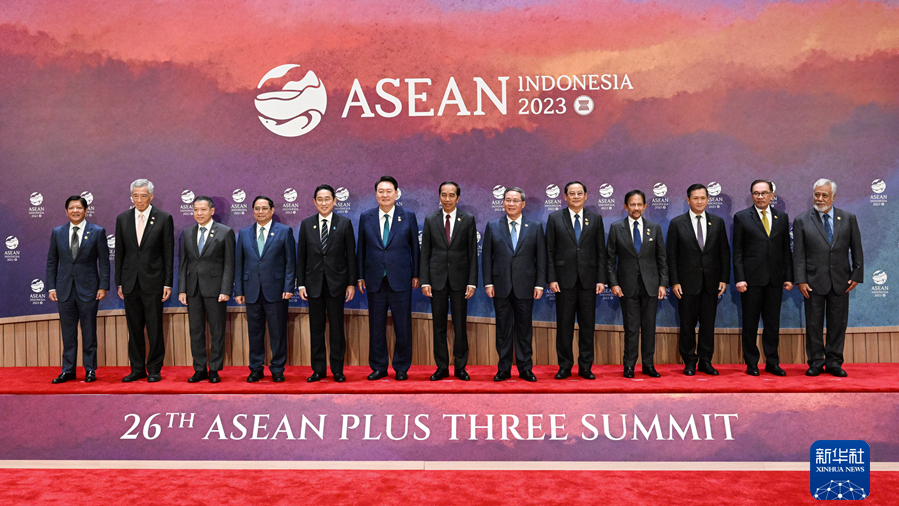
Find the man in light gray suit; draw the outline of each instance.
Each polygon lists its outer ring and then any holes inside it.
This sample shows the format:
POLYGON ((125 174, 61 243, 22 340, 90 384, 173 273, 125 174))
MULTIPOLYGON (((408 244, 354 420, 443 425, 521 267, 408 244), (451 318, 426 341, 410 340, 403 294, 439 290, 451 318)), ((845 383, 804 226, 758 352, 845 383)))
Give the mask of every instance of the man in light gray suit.
POLYGON ((806 376, 817 376, 823 371, 838 377, 846 377, 847 373, 842 369, 845 334, 848 322, 849 294, 863 279, 863 254, 861 236, 855 215, 833 207, 837 186, 835 182, 825 179, 820 179, 814 183, 814 208, 797 217, 793 226, 794 245, 793 254, 795 283, 805 298, 806 328, 806 348, 809 367, 806 376), (824 343, 823 332, 825 317, 827 324, 827 344, 824 343))

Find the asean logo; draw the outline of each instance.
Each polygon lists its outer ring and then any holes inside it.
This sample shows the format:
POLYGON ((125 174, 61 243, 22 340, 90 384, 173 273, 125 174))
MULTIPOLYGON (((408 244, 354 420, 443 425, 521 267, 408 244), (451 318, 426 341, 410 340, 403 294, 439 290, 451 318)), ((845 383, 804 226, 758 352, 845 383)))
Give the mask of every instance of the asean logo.
POLYGON ((709 196, 717 196, 722 192, 722 187, 720 183, 714 182, 710 182, 707 188, 707 192, 709 196))
POLYGON ((338 201, 343 202, 347 200, 349 196, 349 190, 344 187, 339 187, 336 191, 335 197, 338 201))
POLYGON ((666 196, 668 188, 664 183, 660 182, 653 185, 653 192, 656 197, 662 197, 666 196))
MULTIPOLYGON (((280 90, 257 94, 255 106, 260 115, 259 119, 266 128, 277 135, 287 137, 298 137, 311 131, 320 123, 327 106, 327 94, 323 83, 311 69, 299 80, 288 80, 280 90)), ((299 76, 299 71, 294 71, 301 65, 291 64, 283 64, 269 71, 258 84, 257 89, 261 89, 269 80, 279 79, 292 74, 299 76)))
POLYGON ((887 279, 887 275, 884 270, 878 270, 873 273, 872 279, 874 283, 878 285, 882 285, 886 283, 887 279))
POLYGON ((552 184, 546 186, 546 196, 551 199, 554 199, 558 197, 560 193, 560 189, 558 185, 552 184))
POLYGON ((505 186, 501 185, 496 185, 493 190, 493 194, 494 198, 499 200, 503 199, 505 194, 506 190, 505 186))
POLYGON ((37 293, 39 293, 43 291, 45 285, 44 284, 43 280, 39 279, 34 279, 31 283, 31 288, 32 292, 37 293))
POLYGON ((80 194, 80 195, 83 199, 84 197, 86 201, 89 206, 92 204, 93 200, 93 194, 89 191, 85 191, 80 194))

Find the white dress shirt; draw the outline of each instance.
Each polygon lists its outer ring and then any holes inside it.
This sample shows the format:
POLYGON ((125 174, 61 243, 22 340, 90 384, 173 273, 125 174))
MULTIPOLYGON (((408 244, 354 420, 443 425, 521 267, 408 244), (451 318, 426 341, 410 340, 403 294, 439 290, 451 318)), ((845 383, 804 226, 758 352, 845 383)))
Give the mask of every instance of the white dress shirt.
POLYGON ((267 238, 271 235, 271 228, 273 220, 269 220, 268 222, 260 226, 257 221, 257 226, 255 230, 255 237, 253 238, 253 242, 258 245, 258 238, 261 227, 265 229, 265 233, 263 237, 263 246, 267 242, 267 238))
POLYGON ((379 208, 379 228, 380 234, 379 238, 383 238, 385 221, 384 217, 389 214, 390 218, 390 222, 392 227, 394 220, 395 216, 396 206, 393 206, 389 211, 385 212, 379 208))
POLYGON ((691 228, 693 229, 694 235, 698 240, 697 228, 696 224, 697 220, 697 215, 703 219, 700 220, 703 236, 703 248, 708 241, 707 222, 707 216, 704 210, 702 214, 698 215, 692 212, 692 210, 688 213, 691 220, 691 228))

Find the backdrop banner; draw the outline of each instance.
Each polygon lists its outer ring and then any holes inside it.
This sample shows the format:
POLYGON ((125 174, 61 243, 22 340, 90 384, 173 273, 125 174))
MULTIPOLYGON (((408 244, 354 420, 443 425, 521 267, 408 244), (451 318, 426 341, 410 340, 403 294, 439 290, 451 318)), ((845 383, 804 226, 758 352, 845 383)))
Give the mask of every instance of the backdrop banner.
MULTIPOLYGON (((196 196, 212 196, 217 219, 236 230, 251 225, 253 196, 266 195, 276 203, 275 219, 297 230, 301 220, 314 213, 313 188, 325 182, 336 188, 337 212, 357 221, 361 212, 375 206, 375 183, 382 174, 397 177, 402 195, 396 204, 414 211, 420 222, 439 206, 438 184, 451 179, 461 186, 460 207, 476 216, 478 231, 502 214, 503 189, 517 185, 526 191, 525 215, 541 220, 566 205, 562 194, 567 181, 582 180, 588 191, 588 207, 602 215, 604 229, 625 216, 623 196, 633 188, 648 194, 647 216, 666 230, 671 219, 687 211, 686 188, 695 182, 709 186, 709 212, 723 217, 731 234, 734 213, 751 205, 750 183, 764 177, 776 185, 775 207, 793 218, 812 207, 813 182, 823 176, 839 183, 835 206, 857 214, 865 249, 865 282, 851 294, 849 327, 899 326, 888 280, 899 261, 899 213, 888 195, 899 186, 899 10, 895 0, 674 1, 610 0, 405 0, 362 2, 347 0, 274 1, 6 0, 0 14, 0 237, 5 240, 0 270, 4 294, 0 317, 53 313, 58 307, 46 297, 45 261, 52 227, 66 223, 65 198, 80 194, 89 201, 88 221, 104 226, 111 246, 116 215, 130 208, 130 182, 146 177, 155 184, 153 204, 174 216, 176 237, 193 222, 190 205, 196 196)), ((719 303, 718 327, 740 327, 739 295, 732 284, 719 303)), ((622 324, 618 301, 608 290, 597 301, 597 324, 622 324)), ((802 328, 801 295, 794 289, 783 300, 782 327, 802 328)), ((472 316, 493 317, 493 307, 481 284, 468 309, 472 316)), ((555 299, 549 291, 535 306, 536 320, 555 320, 555 299)), ((659 305, 659 325, 676 326, 676 303, 671 295, 659 305)), ((113 288, 99 309, 124 308, 113 288)), ((413 312, 431 311, 419 289, 413 297, 413 312)), ((347 307, 365 308, 365 297, 358 295, 347 307)))

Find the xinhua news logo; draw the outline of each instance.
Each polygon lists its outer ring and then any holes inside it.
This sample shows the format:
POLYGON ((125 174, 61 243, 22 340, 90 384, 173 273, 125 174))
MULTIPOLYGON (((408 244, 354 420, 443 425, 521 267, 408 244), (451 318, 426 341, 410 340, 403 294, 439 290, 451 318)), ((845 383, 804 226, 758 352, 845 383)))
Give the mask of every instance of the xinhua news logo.
POLYGON ((871 459, 870 448, 867 442, 860 440, 819 440, 812 445, 810 451, 810 492, 813 497, 819 500, 861 500, 867 498, 870 494, 870 465, 871 459))

